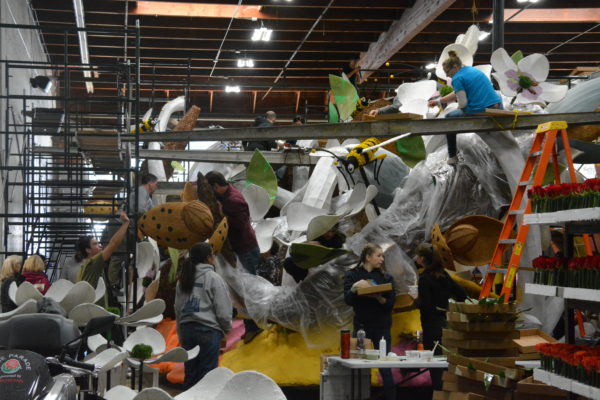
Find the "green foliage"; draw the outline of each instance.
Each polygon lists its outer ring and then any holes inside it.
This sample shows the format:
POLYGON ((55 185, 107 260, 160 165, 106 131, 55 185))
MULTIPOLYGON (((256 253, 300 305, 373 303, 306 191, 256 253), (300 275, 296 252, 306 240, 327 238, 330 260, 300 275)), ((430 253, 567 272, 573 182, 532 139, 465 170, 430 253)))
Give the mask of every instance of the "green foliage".
POLYGON ((519 86, 524 89, 528 89, 529 88, 533 85, 534 81, 530 78, 524 75, 519 75, 519 86))
POLYGON ((451 86, 447 85, 442 85, 439 90, 440 96, 443 97, 453 92, 454 92, 454 90, 451 86))
POLYGON ((133 347, 133 348, 131 352, 132 357, 133 357, 140 360, 144 360, 150 358, 152 355, 153 350, 151 346, 143 344, 138 344, 133 347))
POLYGON ((511 59, 512 59, 514 63, 518 65, 519 61, 524 58, 523 52, 519 50, 517 51, 511 55, 511 59))
POLYGON ((277 183, 277 179, 274 171, 269 162, 265 158, 261 151, 256 149, 247 168, 246 177, 246 185, 254 184, 263 188, 268 192, 270 200, 270 205, 272 205, 277 195, 278 188, 277 183))
POLYGON ((121 313, 119 308, 115 307, 106 307, 105 309, 109 312, 115 314, 119 316, 121 316, 121 313))
POLYGON ((171 162, 171 167, 176 171, 185 171, 185 169, 183 165, 179 162, 174 160, 172 161, 171 162))
POLYGON ((396 146, 396 150, 398 154, 405 164, 411 168, 412 168, 419 162, 426 158, 426 153, 425 146, 423 140, 421 136, 416 136, 412 137, 409 137, 398 140, 395 142, 396 146))
POLYGON ((179 250, 177 249, 172 248, 168 248, 169 255, 171 259, 171 267, 169 271, 168 278, 168 279, 170 283, 174 283, 177 279, 178 264, 179 258, 179 250))

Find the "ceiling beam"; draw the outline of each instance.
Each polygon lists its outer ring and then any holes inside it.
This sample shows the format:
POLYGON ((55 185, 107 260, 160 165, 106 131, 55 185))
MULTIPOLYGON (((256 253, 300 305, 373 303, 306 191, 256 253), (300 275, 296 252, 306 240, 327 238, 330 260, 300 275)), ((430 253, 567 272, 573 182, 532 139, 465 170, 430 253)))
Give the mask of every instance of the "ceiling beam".
POLYGON ((417 0, 412 8, 405 10, 401 18, 393 23, 387 32, 383 33, 380 37, 378 41, 372 44, 367 52, 361 54, 358 66, 365 71, 359 75, 359 83, 370 76, 372 72, 367 70, 376 70, 399 51, 403 47, 431 22, 451 5, 453 4, 455 0, 417 0))
POLYGON ((192 17, 215 18, 257 18, 261 19, 272 18, 270 15, 261 12, 261 6, 251 6, 225 5, 198 3, 164 2, 162 1, 136 1, 137 6, 131 11, 131 14, 138 15, 165 16, 192 17))
POLYGON ((510 19, 510 23, 523 22, 532 22, 537 23, 541 22, 552 23, 568 22, 572 23, 587 22, 596 22, 600 21, 600 8, 585 8, 537 9, 531 8, 526 10, 516 9, 506 9, 504 12, 504 16, 505 20, 510 19))

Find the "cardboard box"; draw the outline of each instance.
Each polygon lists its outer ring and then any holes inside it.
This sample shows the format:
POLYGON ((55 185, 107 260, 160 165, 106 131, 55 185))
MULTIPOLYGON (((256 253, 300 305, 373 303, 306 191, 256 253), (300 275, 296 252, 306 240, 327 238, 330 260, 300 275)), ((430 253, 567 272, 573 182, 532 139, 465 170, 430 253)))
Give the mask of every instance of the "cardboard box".
POLYGON ((484 397, 499 400, 512 400, 513 390, 491 385, 487 391, 482 382, 481 382, 458 376, 448 372, 444 372, 443 379, 443 390, 450 392, 459 392, 474 393, 484 397), (455 378, 455 381, 450 380, 455 378))
POLYGON ((485 350, 502 349, 511 350, 517 346, 515 344, 511 338, 505 339, 497 339, 493 340, 485 339, 462 339, 464 340, 456 339, 450 339, 445 336, 443 336, 442 342, 445 346, 450 347, 473 350, 485 350))
POLYGON ((492 374, 478 370, 472 369, 467 367, 456 365, 450 365, 448 371, 458 376, 481 382, 485 382, 487 376, 491 376, 491 384, 495 386, 506 388, 514 389, 517 385, 517 380, 510 379, 499 375, 492 374))
POLYGON ((516 327, 515 322, 470 322, 448 321, 448 327, 456 330, 470 332, 508 332, 515 331, 516 327))
POLYGON ((523 395, 530 395, 544 397, 552 397, 552 400, 566 398, 568 397, 568 392, 566 392, 553 386, 550 386, 538 381, 535 381, 531 376, 521 380, 517 383, 517 387, 516 392, 523 395))
POLYGON ((511 314, 496 313, 492 314, 477 314, 453 312, 446 312, 447 320, 452 322, 473 323, 481 323, 504 322, 514 322, 518 317, 517 313, 511 314))
MULTIPOLYGON (((475 358, 471 358, 453 354, 448 354, 447 358, 448 364, 460 365, 466 367, 472 368, 497 375, 503 375, 509 379, 520 380, 526 372, 524 370, 514 367, 514 363, 515 359, 512 359, 512 366, 503 365, 499 363, 495 363, 491 361, 486 361, 475 358)), ((508 361, 504 363, 506 364, 510 362, 511 359, 508 361)))
POLYGON ((375 285, 365 288, 358 288, 357 290, 357 294, 360 295, 365 295, 379 293, 388 292, 392 290, 392 284, 390 283, 384 283, 386 284, 375 285))
POLYGON ((471 304, 456 302, 454 303, 449 303, 448 311, 453 312, 458 312, 468 314, 505 313, 516 313, 516 303, 502 304, 471 304))
POLYGON ((521 337, 513 340, 521 353, 536 353, 536 344, 541 343, 555 343, 558 341, 542 331, 538 329, 524 329, 519 331, 521 337))

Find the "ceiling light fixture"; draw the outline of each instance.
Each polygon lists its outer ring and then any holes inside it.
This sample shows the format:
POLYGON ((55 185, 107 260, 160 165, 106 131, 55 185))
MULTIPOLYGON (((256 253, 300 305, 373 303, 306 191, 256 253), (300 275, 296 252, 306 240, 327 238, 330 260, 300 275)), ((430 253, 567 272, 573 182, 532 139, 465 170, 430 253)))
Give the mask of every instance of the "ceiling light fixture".
POLYGON ((273 30, 264 27, 260 27, 262 28, 255 29, 251 39, 253 40, 251 41, 269 41, 271 37, 272 31, 273 30))
POLYGON ((231 86, 227 85, 226 87, 225 85, 225 92, 228 93, 239 93, 241 89, 240 90, 240 86, 231 86))
MULTIPOLYGON (((92 73, 89 67, 89 54, 87 38, 87 32, 83 30, 78 31, 80 51, 81 62, 84 68, 83 73, 84 77, 88 79, 92 79, 92 73)), ((79 28, 85 28, 84 12, 82 0, 73 0, 73 4, 76 22, 76 26, 79 28)), ((93 86, 92 82, 86 82, 86 88, 88 93, 93 93, 93 86)))
POLYGON ((432 70, 436 68, 437 67, 437 63, 430 63, 425 66, 425 69, 430 70, 432 70))
POLYGON ((243 58, 245 59, 238 59, 237 62, 237 66, 240 68, 245 68, 243 67, 252 68, 254 67, 254 61, 251 59, 243 58))
POLYGON ((479 37, 479 41, 485 40, 491 33, 492 32, 481 31, 479 37))

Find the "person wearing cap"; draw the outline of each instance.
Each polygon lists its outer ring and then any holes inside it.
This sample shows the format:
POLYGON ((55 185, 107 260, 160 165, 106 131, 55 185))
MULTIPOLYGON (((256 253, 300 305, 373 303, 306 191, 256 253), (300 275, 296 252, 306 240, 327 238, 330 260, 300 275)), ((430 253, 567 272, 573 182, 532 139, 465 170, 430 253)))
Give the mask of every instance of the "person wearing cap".
MULTIPOLYGON (((448 52, 448 58, 442 63, 444 72, 448 77, 452 78, 452 86, 455 91, 438 99, 429 101, 429 107, 440 106, 444 104, 456 101, 458 102, 458 109, 447 114, 445 118, 461 117, 484 112, 486 108, 493 108, 502 109, 502 101, 500 97, 494 89, 491 82, 485 74, 476 68, 464 64, 453 49, 448 52)), ((448 149, 448 164, 453 165, 458 162, 457 153, 456 134, 446 134, 448 149)))
MULTIPOLYGON (((424 269, 418 280, 418 298, 417 302, 419 310, 423 334, 423 345, 426 350, 433 350, 436 341, 441 343, 442 331, 446 324, 446 315, 444 310, 447 310, 449 298, 453 298, 457 301, 464 301, 467 297, 465 292, 449 275, 444 269, 437 246, 431 244, 423 243, 417 247, 415 262, 424 269)), ((432 380, 433 390, 441 390, 441 370, 431 368, 430 373, 432 380)), ((434 354, 441 354, 441 346, 437 346, 434 354)))
MULTIPOLYGON (((245 141, 242 143, 245 150, 248 151, 253 151, 257 149, 261 151, 269 151, 274 148, 278 147, 276 140, 264 141, 259 141, 253 140, 251 141, 245 141)), ((266 127, 273 127, 276 120, 276 113, 273 111, 267 111, 264 116, 260 116, 256 118, 253 127, 257 127, 261 128, 266 127)))

